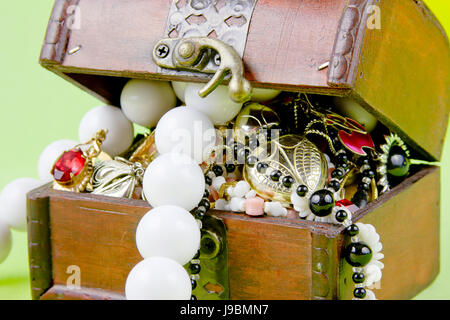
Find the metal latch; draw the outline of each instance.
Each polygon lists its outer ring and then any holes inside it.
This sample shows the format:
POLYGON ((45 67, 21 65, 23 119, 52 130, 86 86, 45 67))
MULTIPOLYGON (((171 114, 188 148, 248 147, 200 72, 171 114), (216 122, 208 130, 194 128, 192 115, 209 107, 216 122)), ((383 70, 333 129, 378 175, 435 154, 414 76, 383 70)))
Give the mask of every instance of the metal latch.
POLYGON ((242 103, 248 101, 251 96, 252 87, 248 80, 245 79, 244 66, 240 56, 231 46, 220 40, 206 37, 192 37, 190 38, 166 38, 159 41, 156 45, 153 52, 153 59, 158 66, 169 69, 193 71, 205 73, 214 74, 210 81, 198 92, 201 97, 206 97, 219 86, 226 76, 230 74, 231 78, 228 85, 230 98, 237 103, 242 103))

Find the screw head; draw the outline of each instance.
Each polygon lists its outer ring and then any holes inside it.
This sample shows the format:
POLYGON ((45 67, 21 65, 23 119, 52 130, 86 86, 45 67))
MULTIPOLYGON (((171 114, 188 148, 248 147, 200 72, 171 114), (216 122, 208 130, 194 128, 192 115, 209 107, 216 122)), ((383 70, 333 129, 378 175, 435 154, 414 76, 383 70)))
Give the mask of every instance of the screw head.
POLYGON ((182 58, 187 59, 191 57, 194 53, 195 49, 194 45, 190 42, 184 42, 179 46, 178 51, 179 54, 182 58))
POLYGON ((159 58, 164 58, 168 55, 170 50, 168 46, 165 44, 160 44, 155 50, 156 56, 159 58))

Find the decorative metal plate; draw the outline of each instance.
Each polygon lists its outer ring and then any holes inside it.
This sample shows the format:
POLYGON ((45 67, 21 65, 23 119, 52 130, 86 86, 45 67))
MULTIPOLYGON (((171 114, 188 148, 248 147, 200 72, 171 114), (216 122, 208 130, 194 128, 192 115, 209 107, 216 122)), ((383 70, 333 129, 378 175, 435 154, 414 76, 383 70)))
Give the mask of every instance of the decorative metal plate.
POLYGON ((164 37, 176 38, 199 37, 211 37, 216 38, 232 46, 239 54, 242 58, 244 51, 250 22, 257 0, 174 0, 170 9, 164 37))

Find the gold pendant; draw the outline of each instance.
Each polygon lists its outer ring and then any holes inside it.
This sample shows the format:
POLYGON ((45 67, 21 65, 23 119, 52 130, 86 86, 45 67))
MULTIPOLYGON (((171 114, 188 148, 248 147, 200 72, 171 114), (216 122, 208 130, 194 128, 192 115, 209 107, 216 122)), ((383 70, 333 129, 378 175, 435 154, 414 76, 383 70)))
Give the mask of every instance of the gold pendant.
POLYGON ((283 176, 291 176, 298 185, 306 185, 311 192, 324 188, 328 177, 328 165, 324 156, 315 145, 303 136, 295 135, 286 135, 279 138, 257 148, 251 154, 258 158, 258 162, 267 164, 269 169, 265 172, 259 172, 257 165, 253 166, 245 165, 244 172, 244 178, 257 193, 263 198, 281 202, 286 205, 290 205, 291 189, 284 186, 281 181, 273 181, 267 173, 273 170, 279 170, 283 176))

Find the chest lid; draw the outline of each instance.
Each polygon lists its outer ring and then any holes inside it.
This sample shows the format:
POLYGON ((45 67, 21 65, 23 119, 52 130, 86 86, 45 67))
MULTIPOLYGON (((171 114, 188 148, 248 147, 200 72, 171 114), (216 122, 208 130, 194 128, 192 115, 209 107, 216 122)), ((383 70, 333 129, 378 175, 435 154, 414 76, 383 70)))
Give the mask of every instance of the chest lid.
POLYGON ((353 0, 257 0, 238 1, 232 0, 180 0, 176 1, 160 0, 149 1, 135 0, 56 0, 39 61, 43 66, 106 102, 119 106, 121 89, 129 78, 208 82, 211 78, 211 74, 186 72, 169 72, 158 66, 152 58, 155 45, 163 38, 202 36, 221 39, 231 44, 242 57, 245 67, 245 77, 255 87, 350 97, 354 99, 429 160, 440 159, 448 119, 450 83, 450 51, 447 37, 434 16, 421 1, 353 0))

